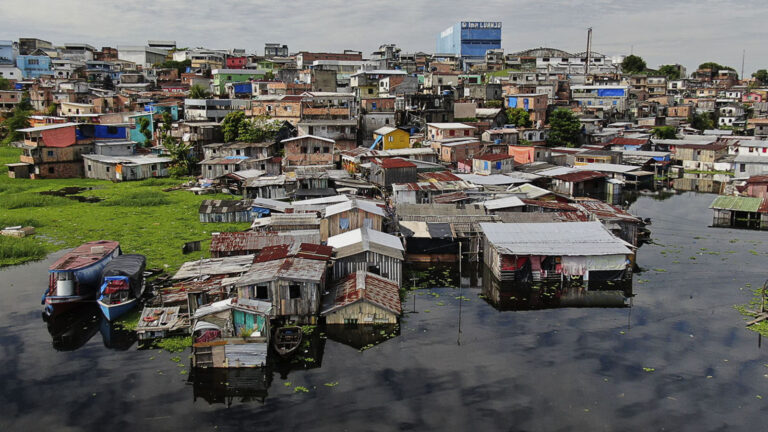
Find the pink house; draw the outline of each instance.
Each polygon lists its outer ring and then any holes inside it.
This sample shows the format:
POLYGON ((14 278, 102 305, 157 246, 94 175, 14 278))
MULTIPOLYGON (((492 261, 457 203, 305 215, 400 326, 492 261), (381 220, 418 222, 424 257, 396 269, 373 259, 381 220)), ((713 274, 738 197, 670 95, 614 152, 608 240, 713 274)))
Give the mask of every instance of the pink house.
POLYGON ((763 102, 764 100, 762 93, 750 92, 749 93, 745 93, 742 97, 742 102, 745 103, 756 103, 763 102))

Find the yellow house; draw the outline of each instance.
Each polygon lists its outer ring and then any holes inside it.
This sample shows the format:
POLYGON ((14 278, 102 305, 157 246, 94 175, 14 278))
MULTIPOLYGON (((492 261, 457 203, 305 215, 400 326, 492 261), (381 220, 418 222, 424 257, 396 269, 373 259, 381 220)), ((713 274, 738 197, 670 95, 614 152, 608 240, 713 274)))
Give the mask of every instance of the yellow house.
POLYGON ((381 139, 381 142, 376 142, 376 148, 380 150, 388 150, 410 148, 410 134, 400 129, 387 126, 374 130, 373 137, 375 141, 381 139))

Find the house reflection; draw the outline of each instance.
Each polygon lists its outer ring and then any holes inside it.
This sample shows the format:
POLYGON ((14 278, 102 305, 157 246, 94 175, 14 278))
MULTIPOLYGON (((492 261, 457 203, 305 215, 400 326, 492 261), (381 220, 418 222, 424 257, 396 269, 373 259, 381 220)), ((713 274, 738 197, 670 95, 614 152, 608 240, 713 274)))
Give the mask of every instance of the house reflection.
POLYGON ((591 281, 587 284, 579 280, 530 282, 508 281, 499 281, 487 266, 483 272, 483 297, 496 309, 502 311, 530 310, 569 307, 627 307, 629 299, 632 295, 632 280, 595 282, 591 281))
POLYGON ((246 403, 251 402, 264 403, 268 395, 268 390, 272 381, 272 371, 267 367, 259 367, 257 368, 239 368, 235 369, 215 368, 193 368, 188 382, 193 388, 193 400, 200 398, 211 404, 225 404, 228 408, 234 402, 246 403))
POLYGON ((398 324, 363 325, 359 324, 357 325, 327 325, 324 330, 328 338, 334 341, 351 347, 358 350, 366 349, 384 342, 400 335, 400 329, 398 324))
POLYGON ((102 317, 100 321, 99 328, 102 338, 105 347, 114 350, 125 351, 132 347, 137 340, 137 335, 135 331, 129 330, 114 322, 110 322, 106 319, 102 317))

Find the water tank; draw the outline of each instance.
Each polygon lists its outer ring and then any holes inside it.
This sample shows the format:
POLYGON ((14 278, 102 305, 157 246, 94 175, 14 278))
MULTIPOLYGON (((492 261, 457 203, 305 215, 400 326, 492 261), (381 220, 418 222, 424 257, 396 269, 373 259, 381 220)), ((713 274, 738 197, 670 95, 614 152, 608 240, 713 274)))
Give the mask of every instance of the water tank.
POLYGON ((56 295, 58 296, 70 296, 74 294, 74 280, 57 280, 56 295))

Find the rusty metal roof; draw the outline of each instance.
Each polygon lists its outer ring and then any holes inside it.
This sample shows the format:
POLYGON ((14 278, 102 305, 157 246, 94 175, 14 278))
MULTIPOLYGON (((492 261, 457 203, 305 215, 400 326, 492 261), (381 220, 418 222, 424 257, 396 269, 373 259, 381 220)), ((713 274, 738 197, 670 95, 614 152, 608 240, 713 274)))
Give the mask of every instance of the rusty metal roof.
POLYGON ((426 172, 418 173, 418 178, 423 180, 450 181, 461 181, 461 179, 454 174, 449 171, 442 171, 438 172, 426 172))
POLYGON ((607 176, 605 174, 594 171, 579 171, 560 175, 554 176, 554 178, 567 182, 577 183, 591 180, 600 178, 604 178, 607 176))
POLYGON ((416 168, 416 164, 404 159, 400 158, 386 158, 384 159, 376 158, 371 160, 371 162, 385 169, 398 168, 416 168))
POLYGON ((321 315, 325 315, 339 309, 360 301, 366 301, 398 315, 402 313, 399 291, 399 286, 396 282, 371 273, 360 271, 349 275, 335 285, 325 299, 321 315))
POLYGON ((252 203, 250 200, 203 200, 199 208, 199 214, 225 213, 229 213, 246 211, 250 211, 252 203))
POLYGON ((247 251, 254 252, 269 246, 280 245, 289 245, 295 243, 320 243, 320 234, 319 230, 296 230, 285 232, 264 231, 258 232, 254 231, 250 232, 224 232, 213 235, 210 248, 211 252, 240 252, 247 251))

